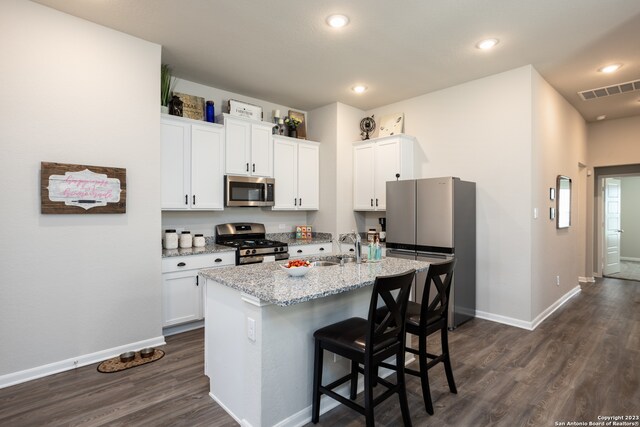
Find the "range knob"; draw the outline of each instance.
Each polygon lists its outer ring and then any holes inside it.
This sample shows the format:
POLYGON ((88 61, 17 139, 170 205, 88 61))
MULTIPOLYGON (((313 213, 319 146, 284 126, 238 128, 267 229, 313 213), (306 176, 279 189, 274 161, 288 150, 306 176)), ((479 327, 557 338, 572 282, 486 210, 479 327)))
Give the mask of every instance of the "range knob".
POLYGON ((251 251, 253 255, 254 254, 256 253, 256 249, 254 249, 251 251))
POLYGON ((247 255, 251 254, 251 250, 246 250, 245 254, 247 255))

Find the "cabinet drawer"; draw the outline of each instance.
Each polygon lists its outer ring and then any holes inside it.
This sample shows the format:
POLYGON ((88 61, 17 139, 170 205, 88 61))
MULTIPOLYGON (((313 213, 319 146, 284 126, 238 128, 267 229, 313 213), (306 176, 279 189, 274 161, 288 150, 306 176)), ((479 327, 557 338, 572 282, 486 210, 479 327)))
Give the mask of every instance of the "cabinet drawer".
POLYGON ((196 255, 174 257, 162 258, 162 273, 166 273, 178 271, 216 267, 223 266, 235 265, 235 252, 219 252, 219 253, 196 255))
POLYGON ((333 253, 331 241, 326 243, 300 245, 290 246, 288 251, 291 258, 303 257, 315 255, 327 255, 333 253))

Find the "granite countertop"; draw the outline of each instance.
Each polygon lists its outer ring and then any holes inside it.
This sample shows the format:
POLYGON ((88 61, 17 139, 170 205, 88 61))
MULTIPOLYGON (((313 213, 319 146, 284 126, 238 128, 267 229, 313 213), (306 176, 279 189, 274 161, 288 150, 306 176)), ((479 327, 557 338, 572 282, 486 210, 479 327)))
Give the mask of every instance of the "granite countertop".
POLYGON ((296 239, 295 233, 266 233, 266 239, 278 241, 285 243, 289 246, 303 245, 307 244, 330 243, 332 242, 332 237, 331 233, 315 233, 314 231, 312 239, 296 239))
POLYGON ((352 263, 347 263, 343 266, 314 267, 303 277, 292 277, 280 266, 286 262, 274 262, 200 270, 199 275, 217 282, 267 302, 282 306, 287 306, 352 290, 373 284, 376 276, 398 274, 414 268, 419 272, 428 269, 430 263, 419 261, 407 260, 396 258, 383 258, 381 262, 360 264, 352 263))
POLYGON ((208 243, 203 247, 194 247, 182 249, 181 248, 175 249, 162 249, 162 258, 169 257, 182 256, 195 255, 208 254, 222 252, 234 252, 237 250, 235 248, 227 246, 215 244, 216 243, 208 243))

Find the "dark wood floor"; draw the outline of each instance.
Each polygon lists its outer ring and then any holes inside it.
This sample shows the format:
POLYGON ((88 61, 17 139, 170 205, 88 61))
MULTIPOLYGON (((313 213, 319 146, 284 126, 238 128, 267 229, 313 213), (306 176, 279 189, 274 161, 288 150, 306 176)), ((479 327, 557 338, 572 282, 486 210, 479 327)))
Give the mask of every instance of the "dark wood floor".
MULTIPOLYGON (((583 291, 562 307, 533 332, 477 319, 465 324, 449 336, 458 395, 449 394, 443 369, 437 367, 430 371, 435 414, 429 417, 424 410, 418 378, 409 377, 408 392, 412 419, 415 426, 554 426, 556 421, 596 421, 599 415, 640 415, 640 282, 606 279, 595 284, 583 284, 583 291)), ((230 417, 208 397, 208 380, 203 374, 203 336, 201 330, 168 337, 165 349, 167 355, 160 361, 116 374, 99 374, 93 365, 0 390, 0 426, 104 426, 170 425, 175 426, 219 426, 236 425, 230 417)), ((319 426, 364 426, 364 418, 345 407, 341 406, 320 417, 319 426)), ((397 426, 402 424, 396 397, 375 408, 378 426, 397 426)), ((438 339, 433 339, 429 345, 439 345, 438 339)))

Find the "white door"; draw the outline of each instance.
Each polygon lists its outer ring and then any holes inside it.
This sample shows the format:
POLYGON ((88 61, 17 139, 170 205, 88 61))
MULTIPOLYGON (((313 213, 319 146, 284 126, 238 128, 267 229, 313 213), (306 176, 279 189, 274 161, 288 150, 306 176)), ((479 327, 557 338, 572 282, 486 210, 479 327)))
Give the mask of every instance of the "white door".
POLYGON ((620 234, 622 231, 620 227, 621 197, 621 180, 617 178, 605 178, 605 192, 604 196, 605 206, 605 259, 603 271, 604 275, 620 272, 620 234))
POLYGON ((184 210, 189 209, 190 179, 190 126, 187 124, 178 123, 174 121, 162 119, 161 128, 161 209, 184 210))
POLYGON ((319 209, 319 147, 315 145, 311 145, 300 143, 298 147, 298 208, 304 210, 315 210, 319 209))
POLYGON ((374 188, 375 190, 374 205, 375 210, 386 210, 386 181, 396 181, 396 174, 400 174, 400 144, 399 140, 383 141, 376 144, 375 153, 375 175, 374 188))
POLYGON ((353 197, 354 203, 354 210, 374 210, 374 144, 371 143, 355 146, 353 154, 354 158, 354 193, 353 197))
POLYGON ((243 121, 237 121, 226 117, 225 122, 225 141, 226 173, 230 175, 243 175, 245 176, 250 174, 250 158, 251 136, 251 124, 243 121))
POLYGON ((272 132, 272 128, 270 127, 258 125, 251 125, 251 157, 250 174, 254 176, 269 177, 273 177, 272 160, 273 147, 272 132))
POLYGON ((274 145, 274 178, 276 183, 275 187, 274 210, 296 210, 298 202, 297 197, 297 143, 283 140, 275 140, 274 145))
POLYGON ((223 210, 223 206, 224 144, 222 128, 207 126, 192 125, 191 134, 191 197, 190 204, 192 209, 213 210, 223 210))

